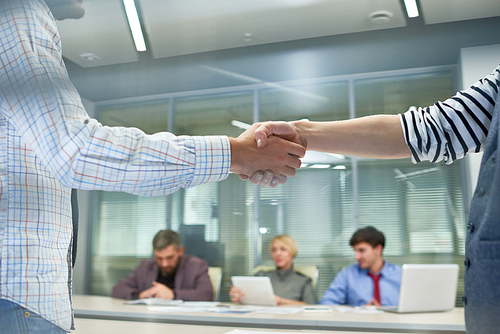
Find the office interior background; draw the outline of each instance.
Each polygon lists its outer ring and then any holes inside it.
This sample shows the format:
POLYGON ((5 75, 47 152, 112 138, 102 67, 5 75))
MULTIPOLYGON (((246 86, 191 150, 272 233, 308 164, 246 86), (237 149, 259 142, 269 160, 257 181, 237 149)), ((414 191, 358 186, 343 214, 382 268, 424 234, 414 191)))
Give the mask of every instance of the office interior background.
MULTIPOLYGON (((496 0, 417 0, 419 16, 410 19, 403 0, 286 0, 264 1, 135 0, 147 51, 137 51, 128 23, 124 4, 119 0, 85 0, 87 15, 83 20, 59 22, 64 56, 71 79, 82 96, 87 111, 105 126, 135 126, 150 134, 167 130, 178 135, 218 135, 239 136, 248 124, 258 121, 308 119, 312 121, 334 121, 376 114, 399 114, 413 106, 424 107, 447 98, 493 71, 500 62, 500 3, 496 0)), ((461 305, 465 233, 469 202, 475 185, 481 155, 471 155, 450 165, 426 163, 413 164, 410 159, 378 160, 309 152, 296 176, 276 189, 256 187, 232 174, 224 181, 181 190, 169 196, 146 198, 123 193, 92 191, 79 191, 80 219, 79 250, 74 279, 74 293, 109 295, 114 284, 133 270, 140 260, 152 256, 151 240, 159 229, 170 228, 180 232, 187 252, 203 258, 211 265, 223 268, 221 300, 227 300, 231 275, 250 275, 257 264, 272 264, 268 242, 276 235, 287 233, 297 240, 299 247, 295 265, 317 265, 319 269, 318 300, 340 269, 355 262, 348 239, 358 227, 373 225, 386 235, 385 259, 394 263, 459 263, 461 267, 456 305, 461 305)))

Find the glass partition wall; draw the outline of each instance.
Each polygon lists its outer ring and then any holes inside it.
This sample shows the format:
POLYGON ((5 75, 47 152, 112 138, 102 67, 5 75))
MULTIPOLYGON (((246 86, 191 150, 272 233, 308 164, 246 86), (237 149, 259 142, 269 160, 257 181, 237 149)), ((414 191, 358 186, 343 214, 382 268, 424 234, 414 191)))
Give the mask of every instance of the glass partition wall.
MULTIPOLYGON (((448 166, 428 163, 412 164, 411 159, 375 160, 312 152, 308 152, 296 176, 277 188, 261 188, 240 180, 237 175, 231 174, 224 181, 181 190, 169 196, 157 198, 143 198, 126 194, 96 192, 92 233, 90 287, 90 294, 109 295, 114 284, 133 270, 140 260, 152 256, 152 237, 159 229, 170 228, 180 232, 187 253, 204 258, 210 265, 224 268, 221 300, 227 300, 231 275, 250 275, 257 264, 272 264, 268 242, 276 235, 287 233, 297 240, 300 252, 294 262, 298 265, 317 265, 320 273, 317 291, 318 300, 340 269, 355 262, 349 240, 353 232, 360 227, 372 224, 386 235, 385 259, 394 263, 463 263, 465 220, 464 194, 466 190, 464 165, 460 161, 448 166)), ((411 106, 426 106, 448 97, 454 92, 453 69, 435 68, 337 78, 326 78, 305 82, 263 84, 211 92, 183 93, 132 105, 101 107, 98 119, 105 125, 137 126, 147 133, 169 130, 178 135, 210 135, 223 134, 236 137, 255 121, 307 119, 313 121, 342 120, 376 114, 397 114, 405 111, 411 106)), ((457 301, 461 298, 464 286, 460 286, 457 301)))

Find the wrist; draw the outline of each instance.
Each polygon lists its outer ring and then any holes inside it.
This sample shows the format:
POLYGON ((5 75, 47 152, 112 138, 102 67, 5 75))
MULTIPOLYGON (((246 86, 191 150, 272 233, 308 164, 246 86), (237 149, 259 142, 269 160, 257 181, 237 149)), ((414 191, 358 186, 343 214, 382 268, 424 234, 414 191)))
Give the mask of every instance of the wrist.
POLYGON ((241 159, 239 155, 239 152, 241 152, 240 145, 241 147, 240 143, 237 138, 228 137, 230 144, 230 152, 231 158, 230 171, 237 174, 243 174, 243 167, 241 163, 241 159))

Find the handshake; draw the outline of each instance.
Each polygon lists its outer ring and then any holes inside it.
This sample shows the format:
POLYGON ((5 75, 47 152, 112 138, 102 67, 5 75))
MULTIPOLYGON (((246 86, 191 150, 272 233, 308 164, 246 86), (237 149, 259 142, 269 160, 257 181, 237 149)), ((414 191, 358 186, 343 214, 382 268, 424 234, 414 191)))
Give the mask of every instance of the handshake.
POLYGON ((295 122, 266 122, 264 123, 255 123, 237 138, 230 138, 231 150, 231 165, 230 170, 239 175, 241 179, 245 180, 249 179, 253 183, 262 186, 276 187, 281 183, 285 183, 288 177, 293 177, 298 169, 302 165, 300 159, 305 155, 307 142, 301 136, 295 122))

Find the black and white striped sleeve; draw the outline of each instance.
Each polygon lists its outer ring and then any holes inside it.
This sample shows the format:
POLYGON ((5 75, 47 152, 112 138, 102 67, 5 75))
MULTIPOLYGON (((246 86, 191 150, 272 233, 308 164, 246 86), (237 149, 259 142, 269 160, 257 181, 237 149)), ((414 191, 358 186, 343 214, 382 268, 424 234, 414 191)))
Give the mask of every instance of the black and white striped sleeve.
POLYGON ((444 102, 438 102, 431 106, 424 108, 410 108, 406 113, 399 115, 406 142, 412 153, 412 161, 416 163, 425 160, 433 162, 438 162, 444 159, 446 164, 450 164, 457 159, 462 159, 468 152, 479 152, 483 150, 500 86, 500 64, 493 73, 475 83, 471 88, 459 92, 444 102))

